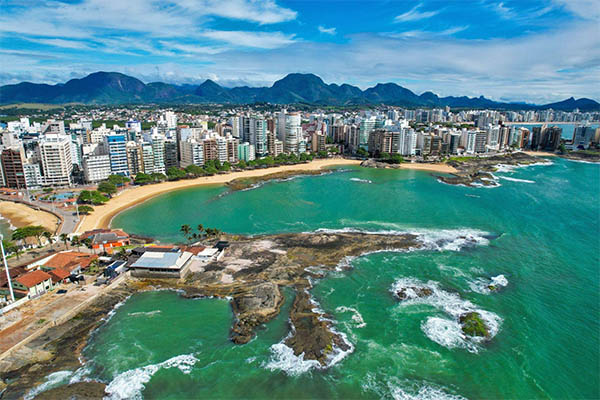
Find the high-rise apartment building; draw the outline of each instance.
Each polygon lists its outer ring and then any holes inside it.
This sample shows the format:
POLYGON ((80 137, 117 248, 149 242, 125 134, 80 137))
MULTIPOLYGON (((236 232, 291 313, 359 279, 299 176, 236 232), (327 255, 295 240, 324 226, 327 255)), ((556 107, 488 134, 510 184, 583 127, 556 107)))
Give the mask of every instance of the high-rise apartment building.
POLYGON ((48 134, 43 136, 39 143, 39 147, 45 186, 71 186, 71 175, 73 168, 71 153, 71 141, 69 136, 56 134, 48 134))

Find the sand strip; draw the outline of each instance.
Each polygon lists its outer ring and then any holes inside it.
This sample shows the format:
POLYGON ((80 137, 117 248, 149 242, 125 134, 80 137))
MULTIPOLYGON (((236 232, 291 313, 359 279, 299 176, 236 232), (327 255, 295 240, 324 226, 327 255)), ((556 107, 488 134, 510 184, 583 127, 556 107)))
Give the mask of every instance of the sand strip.
POLYGON ((40 225, 42 226, 51 232, 55 231, 58 225, 58 218, 50 213, 43 211, 31 208, 24 204, 7 201, 0 201, 0 215, 9 220, 12 225, 18 228, 30 225, 40 225))
POLYGON ((327 167, 343 165, 359 165, 361 161, 338 158, 336 159, 319 159, 308 163, 270 168, 243 171, 198 178, 186 180, 176 181, 131 188, 121 192, 104 205, 100 206, 94 206, 94 210, 92 214, 85 217, 77 227, 76 232, 81 233, 89 230, 108 227, 112 218, 117 214, 122 211, 145 201, 160 194, 181 189, 205 185, 224 184, 235 179, 261 176, 280 172, 289 171, 317 170, 327 167))

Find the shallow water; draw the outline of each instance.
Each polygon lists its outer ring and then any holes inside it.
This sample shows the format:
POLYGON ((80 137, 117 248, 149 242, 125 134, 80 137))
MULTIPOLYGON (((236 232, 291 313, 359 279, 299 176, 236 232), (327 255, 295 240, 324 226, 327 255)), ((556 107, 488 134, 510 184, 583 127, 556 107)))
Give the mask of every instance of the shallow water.
POLYGON ((279 343, 288 335, 287 312, 295 293, 287 289, 285 308, 279 317, 258 331, 257 339, 238 347, 227 340, 232 315, 227 301, 215 299, 187 300, 170 291, 133 295, 94 335, 84 354, 91 360, 76 378, 89 377, 105 381, 114 397, 177 398, 201 397, 222 398, 451 398, 599 398, 600 298, 600 166, 555 159, 552 165, 541 165, 495 173, 501 186, 492 189, 459 187, 441 184, 423 171, 392 171, 351 168, 328 175, 303 177, 233 194, 221 187, 193 189, 163 195, 117 216, 113 224, 131 232, 155 236, 164 241, 181 240, 179 225, 199 223, 233 233, 270 233, 352 228, 374 231, 418 231, 429 243, 428 250, 405 253, 378 252, 351 260, 352 269, 335 272, 315 283, 312 293, 320 308, 336 318, 336 329, 347 335, 355 350, 330 369, 318 370, 289 355, 279 343), (461 336, 455 320, 463 311, 480 311, 492 329, 493 338, 484 344, 461 336), (407 284, 428 286, 436 293, 429 298, 398 302, 391 289, 407 284), (463 246, 465 233, 477 239, 477 246, 463 246), (496 293, 486 289, 491 282, 502 288, 496 293))

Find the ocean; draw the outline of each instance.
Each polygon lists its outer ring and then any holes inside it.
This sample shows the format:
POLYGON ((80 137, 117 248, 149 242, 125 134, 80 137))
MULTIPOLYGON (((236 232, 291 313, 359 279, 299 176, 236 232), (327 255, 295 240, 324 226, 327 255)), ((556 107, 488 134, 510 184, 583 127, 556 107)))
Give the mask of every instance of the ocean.
POLYGON ((79 371, 62 371, 49 377, 45 387, 87 378, 105 381, 112 398, 382 398, 396 399, 483 398, 600 398, 600 166, 552 158, 551 164, 502 169, 494 174, 500 186, 489 188, 470 188, 443 184, 424 171, 338 168, 322 176, 299 177, 233 193, 220 186, 189 189, 162 195, 116 216, 113 225, 134 233, 155 237, 164 242, 183 240, 178 228, 184 223, 218 228, 226 232, 248 234, 314 231, 318 229, 356 229, 374 232, 415 232, 440 245, 410 252, 378 252, 350 260, 352 269, 333 273, 315 283, 312 293, 320 308, 335 318, 337 330, 345 334, 354 347, 337 364, 325 370, 292 354, 282 341, 288 333, 287 314, 295 292, 285 289, 286 301, 280 315, 257 332, 256 338, 246 345, 235 345, 227 339, 233 317, 227 300, 211 299, 189 300, 169 291, 142 293, 130 297, 95 331, 83 354, 88 361, 79 371), (462 335, 456 317, 466 311, 478 311, 488 323, 492 337, 488 342, 476 342, 462 335), (428 287, 434 295, 399 303, 391 291, 408 286, 428 287), (478 246, 467 247, 461 245, 464 234, 478 238, 478 246), (487 286, 492 283, 501 290, 492 293, 487 286))

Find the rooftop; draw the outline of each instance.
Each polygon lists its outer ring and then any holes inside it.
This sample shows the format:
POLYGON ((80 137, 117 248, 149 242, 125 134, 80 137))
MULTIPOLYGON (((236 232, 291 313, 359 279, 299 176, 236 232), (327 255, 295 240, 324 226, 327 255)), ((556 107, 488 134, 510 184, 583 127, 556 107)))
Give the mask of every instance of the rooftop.
POLYGON ((34 270, 36 271, 29 272, 16 278, 16 281, 29 288, 30 288, 49 279, 51 279, 51 275, 41 270, 34 270))
POLYGON ((182 268, 185 263, 192 257, 192 253, 188 252, 161 252, 152 251, 146 252, 134 263, 129 268, 159 269, 174 269, 178 270, 182 268))

